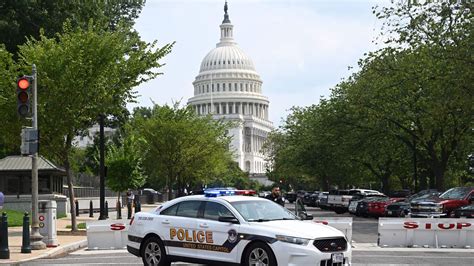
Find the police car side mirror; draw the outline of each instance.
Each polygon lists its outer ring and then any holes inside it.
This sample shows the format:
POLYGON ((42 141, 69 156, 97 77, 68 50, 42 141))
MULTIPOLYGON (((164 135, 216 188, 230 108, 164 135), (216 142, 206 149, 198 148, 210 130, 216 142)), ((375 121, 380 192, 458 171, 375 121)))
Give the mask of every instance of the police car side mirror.
POLYGON ((218 220, 219 222, 223 222, 230 223, 239 224, 239 223, 238 219, 232 216, 219 216, 218 220))

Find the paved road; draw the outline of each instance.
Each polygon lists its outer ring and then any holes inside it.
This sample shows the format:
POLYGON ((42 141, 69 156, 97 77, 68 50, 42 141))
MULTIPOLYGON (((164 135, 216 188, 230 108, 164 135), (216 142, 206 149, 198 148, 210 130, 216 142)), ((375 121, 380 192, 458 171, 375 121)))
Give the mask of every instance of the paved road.
MULTIPOLYGON (((458 252, 451 252, 447 249, 442 251, 429 250, 423 251, 386 251, 378 249, 368 250, 353 250, 353 265, 357 266, 368 265, 454 265, 474 265, 474 252, 469 250, 458 252)), ((88 251, 82 250, 71 254, 63 258, 39 260, 26 265, 106 265, 114 264, 123 265, 142 265, 141 259, 133 256, 123 250, 111 251, 88 251)), ((358 243, 377 243, 377 231, 378 221, 374 218, 369 218, 353 217, 353 239, 355 246, 358 243)), ((350 217, 348 213, 340 215, 330 211, 324 211, 317 208, 310 207, 306 210, 315 217, 350 217)), ((197 265, 195 264, 176 263, 172 265, 197 265)), ((294 205, 288 204, 285 206, 292 210, 294 205)))
MULTIPOLYGON (((312 207, 306 207, 307 212, 311 214, 316 218, 331 217, 353 217, 353 223, 352 232, 353 230, 352 240, 357 243, 377 243, 378 225, 378 219, 374 218, 366 218, 353 216, 348 213, 342 214, 337 214, 333 211, 328 211, 322 210, 318 208, 312 207)), ((284 206, 290 210, 294 210, 294 204, 288 204, 288 203, 284 206)))
MULTIPOLYGON (((372 265, 437 265, 474 265, 474 252, 470 251, 452 253, 448 251, 444 252, 432 252, 428 251, 422 252, 404 252, 368 251, 353 251, 353 266, 372 265)), ((125 250, 109 251, 88 251, 82 250, 73 253, 65 257, 56 259, 45 259, 36 261, 25 265, 114 265, 142 265, 141 259, 129 254, 125 250)), ((176 263, 172 265, 186 265, 193 266, 198 264, 176 263)))

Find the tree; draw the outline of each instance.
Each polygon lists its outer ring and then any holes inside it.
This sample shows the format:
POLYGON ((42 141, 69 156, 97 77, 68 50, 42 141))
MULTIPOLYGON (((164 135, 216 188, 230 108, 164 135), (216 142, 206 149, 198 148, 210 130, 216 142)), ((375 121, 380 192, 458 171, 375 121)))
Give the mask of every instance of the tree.
POLYGON ((0 128, 0 159, 7 155, 10 155, 11 151, 19 150, 20 144, 19 132, 20 124, 20 120, 17 113, 16 106, 17 102, 16 98, 15 85, 17 75, 16 74, 17 67, 12 57, 12 54, 7 51, 4 46, 0 44, 0 76, 2 77, 0 80, 0 120, 4 122, 0 128))
POLYGON ((118 192, 118 201, 120 201, 121 196, 121 192, 125 191, 128 189, 136 189, 142 186, 146 180, 142 167, 142 159, 137 149, 139 140, 132 136, 129 137, 124 139, 121 145, 111 145, 108 150, 106 159, 107 171, 107 187, 116 192, 118 192))
POLYGON ((111 29, 116 28, 119 23, 125 23, 132 27, 134 21, 138 16, 145 3, 145 0, 128 1, 124 0, 108 1, 101 0, 97 1, 58 1, 38 0, 34 1, 24 0, 17 0, 15 1, 2 1, 0 4, 0 43, 5 44, 7 50, 15 55, 18 50, 18 46, 24 44, 28 38, 38 39, 42 35, 48 37, 54 37, 63 31, 63 25, 68 19, 73 26, 87 29, 90 20, 103 22, 104 27, 111 29), (43 33, 39 34, 41 29, 43 29, 43 33))
POLYGON ((185 188, 193 187, 198 184, 206 183, 210 180, 219 176, 227 170, 231 157, 229 150, 230 139, 226 132, 230 128, 230 124, 220 121, 213 120, 211 116, 198 116, 192 108, 180 108, 178 103, 171 107, 155 105, 151 110, 147 111, 142 108, 134 113, 130 128, 135 128, 135 134, 143 139, 141 153, 144 157, 144 168, 149 178, 149 182, 156 187, 167 187, 169 195, 173 187, 178 189, 178 194, 182 195, 185 188))
POLYGON ((42 151, 51 158, 61 162, 66 170, 71 199, 72 231, 77 230, 75 217, 72 184, 72 174, 70 170, 70 159, 73 138, 86 130, 96 122, 99 114, 112 115, 120 113, 127 102, 135 99, 132 89, 142 83, 159 75, 154 69, 161 67, 159 60, 171 51, 172 44, 165 45, 161 48, 156 48, 156 42, 149 44, 142 41, 135 35, 130 35, 128 27, 119 27, 113 32, 103 30, 103 27, 90 23, 87 29, 75 28, 65 23, 64 32, 51 39, 42 34, 39 40, 31 39, 19 48, 20 62, 25 72, 29 71, 32 63, 37 64, 38 74, 38 97, 39 127, 42 133, 42 151))

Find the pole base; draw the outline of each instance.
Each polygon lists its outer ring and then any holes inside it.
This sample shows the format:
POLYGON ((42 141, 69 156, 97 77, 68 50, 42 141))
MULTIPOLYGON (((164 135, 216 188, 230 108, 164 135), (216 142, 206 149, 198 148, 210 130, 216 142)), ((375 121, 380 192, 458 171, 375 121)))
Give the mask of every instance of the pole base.
POLYGON ((32 228, 32 232, 30 237, 30 241, 31 249, 33 250, 37 250, 46 249, 46 245, 43 241, 42 243, 43 236, 39 233, 39 228, 32 228))
POLYGON ((21 249, 21 253, 31 253, 31 247, 27 247, 29 248, 23 248, 21 249))

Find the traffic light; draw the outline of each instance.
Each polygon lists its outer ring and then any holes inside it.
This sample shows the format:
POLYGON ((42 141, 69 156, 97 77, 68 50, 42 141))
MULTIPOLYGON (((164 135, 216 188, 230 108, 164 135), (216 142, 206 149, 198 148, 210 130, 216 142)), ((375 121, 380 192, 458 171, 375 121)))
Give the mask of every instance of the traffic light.
POLYGON ((18 113, 21 117, 25 117, 29 115, 30 111, 30 102, 31 82, 31 78, 27 76, 23 76, 17 79, 17 109, 18 113))

